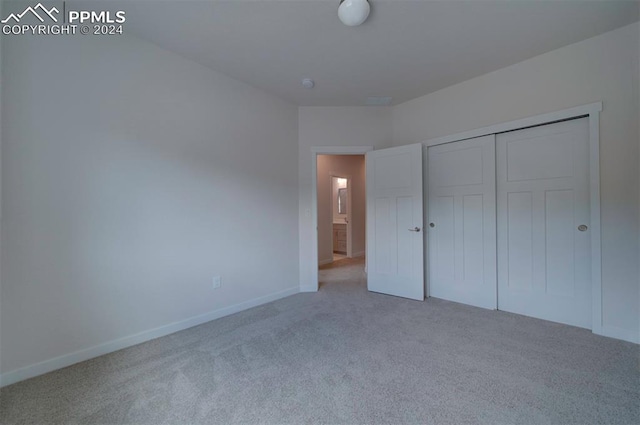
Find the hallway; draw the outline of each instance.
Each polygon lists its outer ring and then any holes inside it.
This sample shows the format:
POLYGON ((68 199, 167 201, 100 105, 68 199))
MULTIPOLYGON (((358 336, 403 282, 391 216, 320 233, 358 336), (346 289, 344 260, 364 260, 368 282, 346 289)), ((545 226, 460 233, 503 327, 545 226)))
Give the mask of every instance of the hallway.
POLYGON ((345 258, 319 267, 319 291, 337 286, 347 286, 353 290, 359 290, 366 291, 367 287, 366 273, 364 272, 365 260, 364 256, 356 258, 345 258))

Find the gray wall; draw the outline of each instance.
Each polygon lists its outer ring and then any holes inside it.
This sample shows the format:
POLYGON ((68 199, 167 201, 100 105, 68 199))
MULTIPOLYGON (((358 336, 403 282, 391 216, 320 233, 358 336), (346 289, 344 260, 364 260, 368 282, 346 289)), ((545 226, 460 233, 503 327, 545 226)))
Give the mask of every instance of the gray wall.
POLYGON ((419 142, 433 138, 594 102, 602 101, 604 109, 601 114, 600 140, 602 237, 602 287, 603 328, 609 335, 640 342, 639 278, 638 273, 639 146, 638 141, 638 46, 640 40, 638 23, 571 45, 410 101, 393 108, 393 137, 395 146, 419 142))
POLYGON ((16 37, 4 38, 2 107, 4 113, 2 169, 3 241, 1 307, 2 362, 0 369, 4 373, 259 298, 298 291, 298 229, 297 107, 131 36, 16 37), (212 290, 212 275, 222 275, 222 288, 212 290))

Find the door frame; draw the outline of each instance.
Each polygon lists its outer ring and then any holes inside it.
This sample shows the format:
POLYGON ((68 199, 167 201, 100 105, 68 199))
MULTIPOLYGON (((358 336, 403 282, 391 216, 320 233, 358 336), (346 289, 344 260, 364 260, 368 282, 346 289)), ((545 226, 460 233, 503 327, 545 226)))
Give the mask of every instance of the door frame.
POLYGON ((373 146, 328 146, 324 147, 314 146, 311 150, 312 196, 312 205, 311 209, 312 223, 312 239, 311 243, 312 251, 312 257, 311 261, 312 269, 313 284, 305 288, 305 292, 317 292, 319 284, 318 279, 318 269, 319 265, 318 254, 318 217, 317 210, 318 206, 317 181, 317 155, 364 155, 368 152, 374 150, 373 146))
MULTIPOLYGON (((600 151, 599 116, 602 109, 602 101, 508 122, 493 125, 473 130, 446 136, 430 139, 423 142, 424 147, 434 146, 483 136, 528 128, 578 118, 589 117, 589 178, 591 243, 592 319, 591 329, 593 333, 621 339, 629 340, 629 335, 622 335, 615 329, 603 326, 602 317, 602 274, 601 249, 600 186, 600 151)), ((428 192, 425 197, 425 213, 428 213, 428 192)), ((425 248, 425 264, 428 268, 428 253, 425 248)), ((429 290, 428 273, 426 273, 426 286, 429 290)), ((424 176, 428 176, 428 169, 424 169, 424 176)), ((425 161, 425 168, 429 163, 425 161)))
MULTIPOLYGON (((346 220, 347 243, 346 254, 347 258, 352 258, 353 254, 352 249, 352 227, 351 223, 352 219, 352 208, 350 207, 352 204, 352 192, 351 188, 352 180, 352 176, 347 174, 343 174, 333 171, 329 171, 329 178, 331 183, 331 187, 333 187, 333 178, 341 178, 347 180, 347 207, 346 220)), ((335 206, 334 203, 336 200, 332 195, 332 208, 335 206)), ((333 208, 332 210, 332 223, 333 221, 333 208)), ((333 232, 333 228, 331 228, 331 232, 333 232)), ((333 261, 333 254, 332 259, 333 261)))

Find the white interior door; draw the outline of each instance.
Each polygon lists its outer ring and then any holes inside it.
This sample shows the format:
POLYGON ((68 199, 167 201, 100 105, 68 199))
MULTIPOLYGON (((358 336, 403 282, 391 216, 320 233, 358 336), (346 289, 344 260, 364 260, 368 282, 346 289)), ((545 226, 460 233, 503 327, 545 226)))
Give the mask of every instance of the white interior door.
POLYGON ((367 220, 367 271, 368 289, 372 291, 424 301, 423 208, 422 144, 416 144, 368 152, 366 156, 367 220))
POLYGON ((502 310, 587 328, 591 328, 591 301, 588 160, 588 118, 579 119, 501 134, 497 136, 498 262, 498 308, 502 310))
POLYGON ((495 144, 495 135, 490 135, 428 148, 428 257, 429 291, 430 296, 491 309, 497 308, 496 256, 495 144))

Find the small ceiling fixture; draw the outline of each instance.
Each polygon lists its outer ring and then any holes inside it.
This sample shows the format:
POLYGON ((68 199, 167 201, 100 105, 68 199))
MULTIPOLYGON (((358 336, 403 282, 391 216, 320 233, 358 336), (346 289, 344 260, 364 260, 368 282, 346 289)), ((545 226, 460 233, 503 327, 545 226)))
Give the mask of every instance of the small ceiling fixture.
POLYGON ((303 80, 302 78, 302 86, 308 89, 312 89, 315 85, 315 83, 312 79, 308 78, 304 78, 303 80))
POLYGON ((370 6, 368 0, 340 0, 338 11, 339 18, 346 26, 357 26, 365 22, 370 12, 370 6))

